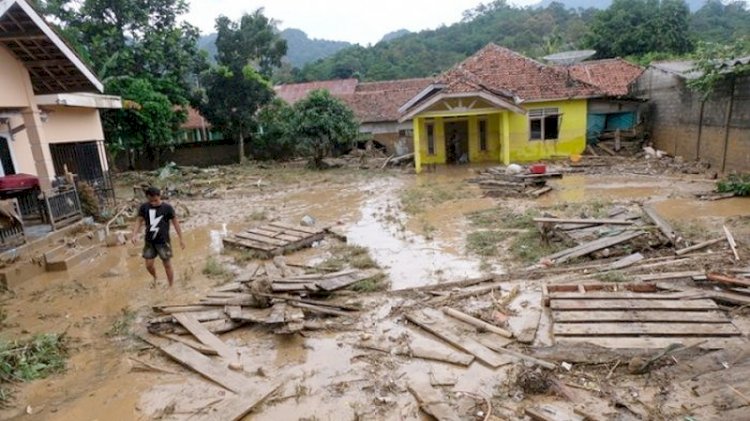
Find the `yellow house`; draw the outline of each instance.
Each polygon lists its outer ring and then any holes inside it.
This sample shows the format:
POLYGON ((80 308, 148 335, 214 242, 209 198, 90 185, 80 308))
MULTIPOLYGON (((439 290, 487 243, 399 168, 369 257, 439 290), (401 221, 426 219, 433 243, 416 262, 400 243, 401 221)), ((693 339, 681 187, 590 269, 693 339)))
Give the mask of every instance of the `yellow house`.
POLYGON ((546 65, 495 44, 490 44, 438 77, 436 81, 410 100, 399 109, 402 122, 412 120, 416 170, 420 172, 423 165, 474 162, 499 162, 507 165, 512 162, 528 162, 582 153, 586 146, 587 112, 588 99, 601 96, 599 90, 594 86, 573 78, 563 69, 546 65))

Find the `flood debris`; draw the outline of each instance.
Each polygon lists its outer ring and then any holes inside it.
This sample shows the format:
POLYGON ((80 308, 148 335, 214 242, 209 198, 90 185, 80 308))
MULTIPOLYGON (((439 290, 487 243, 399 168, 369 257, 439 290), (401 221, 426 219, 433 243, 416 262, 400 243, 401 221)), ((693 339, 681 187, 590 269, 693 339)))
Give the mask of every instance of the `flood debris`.
POLYGON ((562 172, 546 172, 546 167, 541 165, 539 170, 534 173, 532 169, 536 166, 531 166, 529 170, 518 173, 513 172, 509 173, 505 167, 496 167, 485 169, 479 172, 478 176, 467 181, 478 184, 483 192, 484 197, 529 197, 536 198, 552 191, 554 189, 546 184, 549 179, 563 178, 562 172))
POLYGON ((326 230, 308 226, 296 225, 280 222, 273 222, 232 234, 222 239, 225 245, 249 249, 257 253, 259 257, 269 258, 310 246, 314 243, 323 239, 326 234, 326 230))

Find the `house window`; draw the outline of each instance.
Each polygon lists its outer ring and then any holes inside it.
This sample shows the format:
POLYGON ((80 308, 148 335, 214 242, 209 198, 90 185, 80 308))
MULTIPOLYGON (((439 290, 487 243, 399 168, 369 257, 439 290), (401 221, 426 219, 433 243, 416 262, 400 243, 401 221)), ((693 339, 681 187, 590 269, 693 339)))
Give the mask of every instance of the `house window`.
POLYGON ((431 122, 426 125, 427 138, 427 142, 428 154, 431 155, 435 155, 435 147, 434 130, 434 126, 431 122))
POLYGON ((479 147, 480 151, 484 152, 488 150, 487 137, 487 120, 479 120, 479 147))
POLYGON ((537 109, 529 110, 530 134, 530 140, 554 140, 558 139, 562 116, 560 113, 558 108, 545 108, 541 109, 537 109))

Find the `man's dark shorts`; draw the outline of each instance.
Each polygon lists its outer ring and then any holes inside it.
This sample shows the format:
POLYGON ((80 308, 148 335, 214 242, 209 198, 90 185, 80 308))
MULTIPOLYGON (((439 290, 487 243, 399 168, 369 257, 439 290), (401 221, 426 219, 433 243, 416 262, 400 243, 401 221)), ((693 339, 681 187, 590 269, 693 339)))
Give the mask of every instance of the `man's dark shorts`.
POLYGON ((154 259, 158 256, 162 261, 169 261, 172 257, 172 251, 171 247, 169 243, 157 244, 146 242, 143 249, 143 258, 149 260, 154 259))

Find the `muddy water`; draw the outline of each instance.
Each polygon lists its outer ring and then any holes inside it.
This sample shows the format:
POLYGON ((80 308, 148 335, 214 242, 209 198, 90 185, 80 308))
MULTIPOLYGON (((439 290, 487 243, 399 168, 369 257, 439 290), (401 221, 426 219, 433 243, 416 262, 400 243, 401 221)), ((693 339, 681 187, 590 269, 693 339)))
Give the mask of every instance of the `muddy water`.
POLYGON ((552 192, 542 197, 538 203, 549 205, 561 202, 582 202, 594 200, 619 200, 640 199, 667 194, 671 182, 652 177, 637 176, 637 175, 627 177, 617 176, 570 174, 559 180, 553 180, 548 183, 556 189, 552 192))
POLYGON ((685 221, 697 218, 724 218, 738 216, 750 216, 750 198, 734 198, 715 201, 704 201, 693 199, 676 198, 674 199, 669 199, 658 202, 654 205, 657 211, 666 218, 672 220, 680 220, 685 221))

